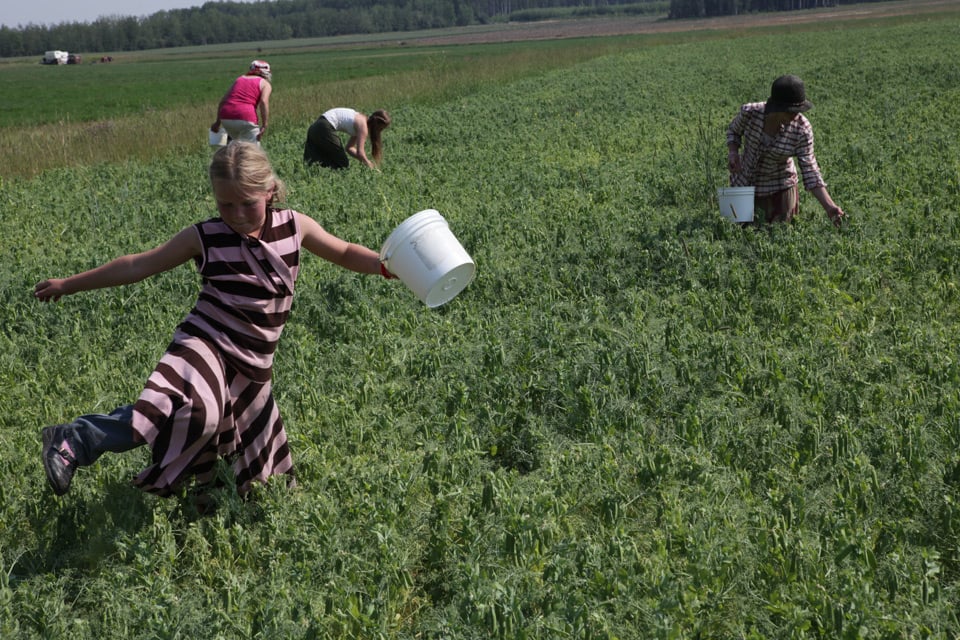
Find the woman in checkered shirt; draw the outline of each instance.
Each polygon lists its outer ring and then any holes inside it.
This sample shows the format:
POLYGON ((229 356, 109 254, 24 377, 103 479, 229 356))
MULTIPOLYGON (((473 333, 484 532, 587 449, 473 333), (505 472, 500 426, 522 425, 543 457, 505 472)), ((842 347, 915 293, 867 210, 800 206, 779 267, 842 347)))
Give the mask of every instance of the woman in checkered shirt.
POLYGON ((806 98, 804 85, 800 78, 787 74, 774 81, 768 101, 744 104, 727 129, 728 162, 731 186, 755 186, 755 210, 768 222, 790 222, 799 209, 799 181, 818 200, 833 223, 839 227, 845 214, 830 196, 815 157, 812 126, 803 113, 813 106, 806 98), (797 165, 801 173, 798 178, 797 165))

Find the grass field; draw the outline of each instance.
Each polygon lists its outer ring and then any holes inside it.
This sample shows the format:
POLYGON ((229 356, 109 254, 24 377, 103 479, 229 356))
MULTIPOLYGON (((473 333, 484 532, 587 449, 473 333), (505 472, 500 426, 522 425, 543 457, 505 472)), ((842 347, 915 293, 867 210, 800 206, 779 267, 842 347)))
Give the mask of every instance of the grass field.
MULTIPOLYGON (((250 504, 221 489, 215 514, 198 518, 189 501, 142 496, 128 481, 149 459, 142 449, 81 469, 69 494, 58 499, 46 488, 39 458, 39 427, 134 400, 198 289, 195 271, 186 266, 138 285, 77 295, 51 306, 30 299, 33 283, 93 266, 123 252, 144 250, 215 211, 204 176, 203 120, 189 143, 155 157, 83 164, 3 180, 0 303, 0 638, 957 638, 960 565, 960 403, 958 274, 960 166, 957 17, 937 16, 833 29, 683 36, 550 67, 550 56, 521 58, 544 67, 527 72, 486 57, 437 57, 450 72, 416 70, 414 60, 398 60, 393 73, 336 84, 331 93, 363 109, 385 106, 393 115, 382 174, 353 169, 335 174, 301 166, 303 123, 287 119, 264 144, 290 189, 289 203, 343 237, 377 248, 400 220, 426 207, 439 209, 478 265, 477 279, 453 303, 429 311, 401 284, 344 272, 306 258, 294 310, 277 354, 275 385, 298 471, 299 489, 264 486, 250 504), (806 79, 819 161, 834 197, 851 218, 838 232, 808 195, 795 225, 767 230, 737 229, 717 215, 712 192, 725 181, 724 128, 742 102, 765 99, 772 78, 789 71, 806 79)), ((303 87, 319 112, 325 90, 303 87)))
POLYGON ((32 177, 47 169, 187 153, 206 143, 206 129, 215 117, 217 103, 234 78, 244 72, 252 57, 268 57, 275 71, 272 104, 274 129, 306 128, 330 104, 372 104, 370 110, 385 104, 435 103, 467 93, 484 84, 509 81, 546 70, 565 67, 598 56, 635 47, 634 38, 591 39, 577 42, 538 42, 432 47, 377 46, 370 48, 346 45, 342 48, 276 47, 265 54, 263 48, 188 50, 179 55, 165 51, 119 57, 112 63, 47 68, 24 63, 0 67, 0 89, 6 96, 6 107, 0 113, 0 177, 32 177))

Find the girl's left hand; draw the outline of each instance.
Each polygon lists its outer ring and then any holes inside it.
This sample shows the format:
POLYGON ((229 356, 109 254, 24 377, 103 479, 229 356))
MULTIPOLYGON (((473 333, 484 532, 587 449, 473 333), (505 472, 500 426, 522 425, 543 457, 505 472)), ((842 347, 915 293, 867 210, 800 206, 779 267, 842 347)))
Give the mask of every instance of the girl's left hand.
POLYGON ((47 302, 51 301, 55 302, 59 301, 61 297, 67 294, 64 287, 64 279, 47 279, 36 284, 34 290, 34 297, 43 302, 47 302))

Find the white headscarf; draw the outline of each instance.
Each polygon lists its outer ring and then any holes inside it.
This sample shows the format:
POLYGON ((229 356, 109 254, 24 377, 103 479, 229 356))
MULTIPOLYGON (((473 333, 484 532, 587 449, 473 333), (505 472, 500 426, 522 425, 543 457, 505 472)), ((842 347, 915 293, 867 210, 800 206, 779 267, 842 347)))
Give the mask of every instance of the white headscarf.
POLYGON ((272 79, 272 76, 269 63, 263 60, 253 60, 249 66, 250 71, 264 78, 269 81, 272 79))

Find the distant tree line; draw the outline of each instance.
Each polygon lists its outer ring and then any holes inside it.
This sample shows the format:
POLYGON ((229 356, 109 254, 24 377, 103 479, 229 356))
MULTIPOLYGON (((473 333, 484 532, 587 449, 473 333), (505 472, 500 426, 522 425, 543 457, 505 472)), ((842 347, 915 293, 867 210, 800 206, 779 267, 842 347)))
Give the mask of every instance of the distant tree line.
POLYGON ((279 40, 365 33, 375 33, 461 26, 507 20, 531 20, 558 17, 557 11, 567 11, 566 15, 665 12, 675 18, 710 16, 760 11, 797 9, 838 4, 840 0, 275 0, 263 2, 209 2, 194 8, 161 11, 146 17, 104 16, 94 21, 0 27, 0 57, 40 55, 54 49, 89 53, 121 51, 264 40, 279 40))
MULTIPOLYGON (((274 0, 263 2, 208 2, 198 7, 160 11, 147 17, 103 16, 92 22, 20 25, 16 28, 0 26, 0 57, 40 55, 54 49, 89 53, 138 50, 184 46, 386 32, 450 27, 508 20, 515 14, 520 19, 531 20, 537 11, 552 10, 606 12, 667 12, 669 0, 274 0)), ((544 14, 539 19, 555 16, 544 14)))
MULTIPOLYGON (((787 11, 799 10, 823 7, 833 7, 841 4, 841 0, 670 0, 669 18, 687 18, 710 17, 760 12, 787 11)), ((855 0, 856 3, 878 2, 886 0, 855 0)), ((845 0, 844 4, 853 4, 849 0, 845 0)))

